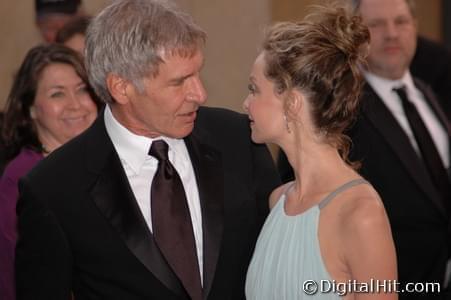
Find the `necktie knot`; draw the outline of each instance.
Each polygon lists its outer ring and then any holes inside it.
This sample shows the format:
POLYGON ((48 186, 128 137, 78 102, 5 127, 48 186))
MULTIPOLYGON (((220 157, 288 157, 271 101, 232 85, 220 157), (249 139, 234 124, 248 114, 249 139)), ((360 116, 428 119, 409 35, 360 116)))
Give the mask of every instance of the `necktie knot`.
POLYGON ((159 161, 167 161, 168 159, 168 145, 165 141, 161 140, 156 140, 158 141, 153 141, 150 149, 148 154, 154 157, 159 161))
POLYGON ((404 85, 399 87, 395 87, 394 86, 393 91, 395 91, 402 101, 403 102, 407 102, 409 101, 407 95, 406 91, 406 87, 404 85))

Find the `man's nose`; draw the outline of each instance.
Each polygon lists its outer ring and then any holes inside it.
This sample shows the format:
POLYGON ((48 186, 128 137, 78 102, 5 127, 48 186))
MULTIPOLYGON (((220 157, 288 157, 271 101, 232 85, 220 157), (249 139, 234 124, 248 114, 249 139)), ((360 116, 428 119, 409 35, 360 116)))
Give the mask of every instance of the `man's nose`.
POLYGON ((198 78, 192 78, 188 100, 196 102, 200 104, 206 103, 205 102, 207 98, 207 93, 205 89, 201 79, 197 77, 198 78))
POLYGON ((386 37, 390 38, 394 38, 398 37, 398 28, 394 22, 387 22, 385 28, 386 37))

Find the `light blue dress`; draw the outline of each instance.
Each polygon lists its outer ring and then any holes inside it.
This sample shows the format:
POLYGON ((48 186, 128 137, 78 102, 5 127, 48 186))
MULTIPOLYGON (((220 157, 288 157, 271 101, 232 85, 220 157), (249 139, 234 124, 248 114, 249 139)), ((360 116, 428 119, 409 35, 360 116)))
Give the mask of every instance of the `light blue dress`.
POLYGON ((326 290, 331 288, 329 283, 332 279, 325 267, 321 255, 318 237, 318 227, 320 211, 325 206, 339 193, 351 187, 367 182, 361 178, 349 182, 341 186, 325 198, 317 205, 296 216, 288 216, 285 212, 284 207, 286 196, 285 191, 270 213, 261 231, 247 274, 245 290, 247 300, 286 300, 315 299, 334 300, 341 299, 337 292, 321 293, 321 289, 326 290), (308 290, 316 289, 314 285, 307 283, 310 279, 316 282, 318 291, 314 295, 310 295, 303 290, 305 283, 308 290))

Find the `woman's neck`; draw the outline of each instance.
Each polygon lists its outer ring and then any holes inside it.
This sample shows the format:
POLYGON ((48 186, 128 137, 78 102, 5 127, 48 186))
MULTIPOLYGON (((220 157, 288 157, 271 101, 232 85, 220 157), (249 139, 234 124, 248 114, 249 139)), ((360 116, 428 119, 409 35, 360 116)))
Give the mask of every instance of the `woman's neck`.
POLYGON ((293 168, 295 179, 294 193, 298 194, 296 198, 302 200, 318 194, 328 193, 333 189, 346 181, 357 177, 358 175, 354 170, 343 161, 336 148, 326 143, 305 142, 299 147, 294 144, 285 148, 284 150, 291 165, 293 168))

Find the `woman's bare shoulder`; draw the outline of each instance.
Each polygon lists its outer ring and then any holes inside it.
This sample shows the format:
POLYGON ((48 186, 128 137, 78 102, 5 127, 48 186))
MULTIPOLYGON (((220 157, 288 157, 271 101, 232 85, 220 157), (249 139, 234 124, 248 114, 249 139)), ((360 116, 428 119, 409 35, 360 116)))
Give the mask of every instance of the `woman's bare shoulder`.
POLYGON ((280 186, 273 190, 269 197, 269 206, 271 210, 277 203, 281 197, 293 183, 293 181, 291 181, 280 186))
POLYGON ((343 222, 351 227, 354 225, 364 225, 365 223, 377 221, 380 218, 386 219, 385 207, 384 207, 381 198, 372 186, 368 184, 363 184, 349 190, 350 191, 343 196, 346 198, 341 201, 342 205, 343 222))
POLYGON ((369 238, 373 239, 382 236, 387 235, 391 236, 391 232, 388 218, 381 198, 371 185, 365 184, 366 185, 361 185, 351 190, 343 196, 346 199, 342 199, 339 211, 340 211, 340 229, 343 237, 345 237, 343 241, 349 243, 359 243, 369 238))
MULTIPOLYGON (((396 258, 395 249, 391 232, 389 221, 381 199, 372 186, 368 185, 362 185, 357 188, 346 195, 346 199, 343 199, 342 214, 340 217, 340 225, 339 239, 344 259, 354 279, 360 282, 367 282, 372 279, 383 280, 395 280, 397 277, 396 258)), ((376 299, 397 299, 396 295, 388 293, 381 295, 376 299)))

